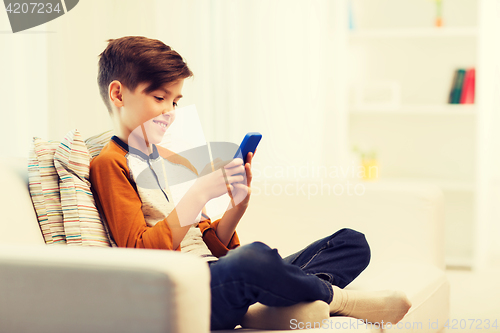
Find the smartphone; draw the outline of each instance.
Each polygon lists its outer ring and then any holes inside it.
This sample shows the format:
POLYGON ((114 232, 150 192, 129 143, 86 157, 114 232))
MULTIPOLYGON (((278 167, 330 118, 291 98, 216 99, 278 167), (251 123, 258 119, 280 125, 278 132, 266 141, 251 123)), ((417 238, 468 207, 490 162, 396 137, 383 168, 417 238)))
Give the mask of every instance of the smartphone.
POLYGON ((243 159, 244 163, 247 163, 247 156, 249 152, 255 153, 255 151, 263 135, 257 132, 250 132, 246 134, 241 143, 233 158, 235 158, 239 157, 243 159))

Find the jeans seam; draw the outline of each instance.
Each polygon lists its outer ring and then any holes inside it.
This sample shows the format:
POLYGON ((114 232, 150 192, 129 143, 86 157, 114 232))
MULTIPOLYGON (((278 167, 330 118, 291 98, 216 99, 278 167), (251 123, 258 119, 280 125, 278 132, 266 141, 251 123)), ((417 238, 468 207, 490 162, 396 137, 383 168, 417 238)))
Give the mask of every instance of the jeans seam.
POLYGON ((327 281, 332 284, 333 284, 334 277, 330 273, 324 272, 316 272, 312 274, 317 275, 319 274, 326 275, 330 278, 330 280, 333 282, 327 281))
POLYGON ((292 264, 293 264, 305 250, 305 248, 303 248, 303 249, 293 255, 296 255, 294 259, 289 263, 292 264))
POLYGON ((325 249, 327 248, 327 244, 326 244, 316 252, 306 263, 299 267, 302 269, 304 269, 315 257, 325 249))

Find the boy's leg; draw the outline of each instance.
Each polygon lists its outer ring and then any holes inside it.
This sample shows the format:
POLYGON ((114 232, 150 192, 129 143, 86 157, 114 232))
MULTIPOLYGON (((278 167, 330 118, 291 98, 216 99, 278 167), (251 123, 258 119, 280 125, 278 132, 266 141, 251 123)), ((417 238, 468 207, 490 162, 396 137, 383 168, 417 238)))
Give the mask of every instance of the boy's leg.
POLYGON ((311 244, 302 250, 285 258, 284 261, 298 266, 308 274, 313 274, 331 283, 334 298, 330 304, 330 310, 332 314, 349 316, 372 322, 388 322, 395 323, 402 319, 412 305, 404 293, 396 291, 351 291, 342 289, 358 276, 368 265, 370 258, 370 251, 364 235, 351 229, 342 229, 331 235, 311 244))
POLYGON ((212 310, 211 319, 211 329, 231 329, 240 324, 249 306, 257 302, 269 306, 278 307, 294 305, 300 302, 308 302, 320 300, 330 304, 332 300, 333 291, 329 283, 320 279, 314 275, 307 274, 297 266, 285 263, 277 251, 260 242, 255 242, 229 251, 227 255, 214 262, 210 263, 211 277, 212 310))
POLYGON ((319 240, 311 244, 302 250, 285 258, 285 262, 298 266, 308 274, 314 274, 334 285, 343 288, 356 278, 368 265, 370 260, 370 249, 365 237, 362 233, 350 229, 344 228, 327 237, 319 240))

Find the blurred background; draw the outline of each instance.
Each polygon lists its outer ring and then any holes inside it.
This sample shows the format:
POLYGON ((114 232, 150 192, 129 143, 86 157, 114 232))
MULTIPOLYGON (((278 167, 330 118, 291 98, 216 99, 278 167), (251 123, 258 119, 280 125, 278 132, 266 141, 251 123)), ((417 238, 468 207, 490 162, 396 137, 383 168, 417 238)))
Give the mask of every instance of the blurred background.
MULTIPOLYGON (((238 1, 158 0, 81 0, 75 8, 63 16, 40 26, 13 35, 6 12, 0 10, 0 110, 1 114, 0 133, 6 155, 27 156, 33 136, 59 141, 70 129, 77 128, 85 138, 113 128, 98 91, 96 80, 98 56, 107 45, 106 39, 134 35, 158 39, 181 53, 195 76, 185 81, 181 106, 196 105, 206 141, 240 142, 245 133, 256 130, 264 135, 253 168, 272 177, 294 177, 273 172, 291 166, 309 171, 319 167, 352 169, 359 165, 376 166, 377 174, 363 178, 368 181, 435 183, 444 191, 446 203, 446 260, 449 268, 482 269, 500 265, 500 243, 495 239, 500 233, 500 130, 500 0, 351 0, 275 1, 253 0, 238 1), (454 100, 457 89, 472 95, 454 100), (456 78, 461 69, 467 75, 460 84, 456 78)), ((313 172, 308 177, 321 177, 313 172)))

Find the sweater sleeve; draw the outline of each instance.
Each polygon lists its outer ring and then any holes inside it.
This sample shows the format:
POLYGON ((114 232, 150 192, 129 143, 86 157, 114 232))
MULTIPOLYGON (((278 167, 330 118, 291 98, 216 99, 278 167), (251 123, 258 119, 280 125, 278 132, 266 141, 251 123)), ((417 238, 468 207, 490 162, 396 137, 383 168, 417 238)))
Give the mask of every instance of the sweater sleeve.
POLYGON ((221 219, 218 219, 213 222, 209 219, 200 221, 199 226, 201 232, 203 236, 204 241, 214 256, 219 257, 226 255, 229 250, 240 246, 239 238, 235 230, 233 234, 228 245, 226 247, 218 237, 216 231, 219 223, 221 219))
MULTIPOLYGON (((141 208, 142 203, 137 191, 135 184, 130 181, 129 171, 125 157, 118 154, 105 154, 96 158, 91 162, 90 173, 91 189, 98 208, 105 220, 116 244, 120 247, 163 249, 173 250, 173 240, 171 231, 165 218, 152 227, 147 225, 141 208)), ((179 246, 176 250, 181 250, 179 246)))

